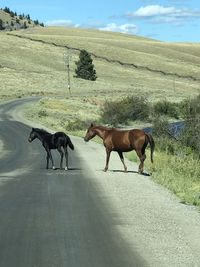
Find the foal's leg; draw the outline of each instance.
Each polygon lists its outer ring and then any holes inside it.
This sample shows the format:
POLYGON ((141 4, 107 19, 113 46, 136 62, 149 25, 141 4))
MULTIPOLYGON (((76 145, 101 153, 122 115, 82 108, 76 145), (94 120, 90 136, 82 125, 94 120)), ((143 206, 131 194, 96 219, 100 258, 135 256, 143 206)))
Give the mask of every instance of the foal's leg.
POLYGON ((46 161, 47 159, 46 169, 50 168, 49 167, 49 153, 47 151, 46 161))
POLYGON ((120 158, 124 167, 124 171, 127 172, 127 168, 124 161, 123 153, 122 152, 118 152, 120 158))
POLYGON ((52 164, 52 169, 55 170, 55 168, 53 158, 50 150, 47 151, 49 152, 47 152, 52 164))
POLYGON ((104 169, 105 173, 108 169, 108 168, 110 156, 111 151, 108 149, 106 149, 106 165, 104 169))
POLYGON ((141 174, 143 173, 144 166, 144 162, 146 158, 145 151, 137 150, 136 151, 136 152, 138 156, 140 159, 140 164, 138 169, 138 173, 141 174))
POLYGON ((61 146, 59 146, 57 150, 59 151, 61 158, 60 165, 60 169, 64 168, 63 167, 63 158, 64 154, 61 146))
POLYGON ((64 151, 66 160, 66 165, 65 170, 68 170, 68 152, 67 147, 64 147, 64 151))

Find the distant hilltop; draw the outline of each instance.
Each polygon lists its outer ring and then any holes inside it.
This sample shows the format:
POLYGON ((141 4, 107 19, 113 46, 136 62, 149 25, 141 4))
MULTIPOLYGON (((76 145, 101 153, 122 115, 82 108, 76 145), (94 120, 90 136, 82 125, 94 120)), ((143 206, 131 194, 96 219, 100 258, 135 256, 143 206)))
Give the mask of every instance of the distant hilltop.
POLYGON ((25 15, 26 14, 17 14, 17 13, 12 11, 7 7, 0 9, 0 31, 10 31, 22 29, 26 29, 32 27, 39 26, 44 27, 44 24, 39 22, 38 20, 32 20, 29 14, 25 15))

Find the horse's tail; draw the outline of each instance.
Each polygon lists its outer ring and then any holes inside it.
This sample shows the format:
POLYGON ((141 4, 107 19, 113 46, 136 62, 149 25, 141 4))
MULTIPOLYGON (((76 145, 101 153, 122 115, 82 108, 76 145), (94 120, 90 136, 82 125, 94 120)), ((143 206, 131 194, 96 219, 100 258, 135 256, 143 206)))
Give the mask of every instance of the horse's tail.
POLYGON ((70 138, 69 137, 70 136, 66 136, 68 137, 67 139, 69 147, 73 150, 74 150, 74 146, 70 138))
POLYGON ((153 138, 151 134, 149 134, 145 133, 145 134, 150 145, 151 153, 151 161, 153 164, 153 154, 155 147, 155 143, 153 138))

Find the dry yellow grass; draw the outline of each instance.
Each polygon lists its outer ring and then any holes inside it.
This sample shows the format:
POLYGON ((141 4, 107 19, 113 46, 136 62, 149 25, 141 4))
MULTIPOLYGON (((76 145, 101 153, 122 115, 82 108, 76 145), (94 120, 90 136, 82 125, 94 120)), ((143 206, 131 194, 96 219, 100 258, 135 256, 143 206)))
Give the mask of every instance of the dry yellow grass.
POLYGON ((198 69, 199 56, 198 58, 199 44, 167 44, 148 39, 115 33, 110 33, 90 30, 55 28, 35 28, 26 30, 14 32, 10 36, 5 33, 0 33, 0 51, 1 55, 0 60, 1 72, 0 76, 1 88, 0 99, 19 97, 26 95, 38 94, 42 95, 63 96, 68 96, 67 83, 67 74, 63 59, 63 54, 69 52, 71 56, 70 66, 71 72, 71 79, 72 95, 75 97, 95 96, 102 99, 119 97, 132 94, 143 94, 152 101, 165 97, 171 100, 175 101, 198 94, 199 90, 199 81, 169 76, 139 68, 127 67, 117 64, 94 58, 95 67, 97 71, 98 79, 94 82, 74 78, 75 61, 79 58, 76 51, 38 42, 32 41, 14 36, 16 34, 37 39, 56 42, 66 45, 84 48, 100 56, 106 56, 114 60, 118 59, 123 62, 129 62, 140 65, 150 66, 154 69, 168 69, 172 72, 180 69, 180 73, 185 73, 185 67, 194 78, 198 69))
POLYGON ((185 44, 165 43, 139 37, 124 34, 103 32, 94 30, 86 30, 67 28, 61 28, 47 27, 49 28, 37 29, 30 29, 20 34, 20 35, 38 40, 41 40, 65 46, 82 49, 86 49, 90 52, 98 56, 105 57, 112 60, 118 60, 125 63, 134 64, 138 66, 147 67, 153 70, 163 71, 167 73, 176 73, 183 76, 190 76, 198 78, 200 58, 199 56, 200 48, 200 44, 185 44))

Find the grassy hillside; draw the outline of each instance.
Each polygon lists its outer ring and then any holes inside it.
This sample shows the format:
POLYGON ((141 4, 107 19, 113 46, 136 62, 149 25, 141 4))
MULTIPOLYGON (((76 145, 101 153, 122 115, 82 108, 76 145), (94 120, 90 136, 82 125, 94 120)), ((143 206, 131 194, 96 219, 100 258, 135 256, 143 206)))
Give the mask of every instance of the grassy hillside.
POLYGON ((89 30, 85 30, 65 28, 61 29, 48 27, 50 28, 38 29, 31 29, 23 34, 36 40, 43 40, 47 42, 53 43, 78 49, 84 48, 98 57, 104 57, 110 60, 117 61, 131 65, 132 64, 137 67, 145 67, 153 71, 160 71, 166 74, 176 74, 182 77, 186 77, 190 76, 195 79, 200 79, 199 74, 200 59, 199 54, 200 48, 200 44, 176 44, 164 43, 148 39, 116 33, 112 33, 89 30))
POLYGON ((71 84, 73 96, 95 96, 101 99, 119 97, 130 94, 141 94, 153 101, 164 97, 177 101, 185 97, 197 94, 199 91, 200 44, 169 44, 134 36, 122 34, 70 28, 58 28, 46 27, 44 28, 35 28, 9 33, 0 33, 0 50, 1 56, 0 60, 1 72, 0 80, 1 84, 1 96, 5 98, 32 94, 55 95, 67 95, 67 74, 63 59, 63 53, 70 53, 71 57, 70 65, 71 73, 71 84), (94 54, 94 64, 97 71, 98 80, 94 82, 87 81, 74 78, 75 61, 78 59, 79 50, 83 48, 94 54), (67 50, 66 46, 72 48, 67 50), (32 37, 32 41, 28 39, 32 37))
POLYGON ((0 10, 0 20, 1 18, 3 22, 8 22, 10 24, 12 20, 12 17, 10 16, 11 15, 2 10, 0 10))

